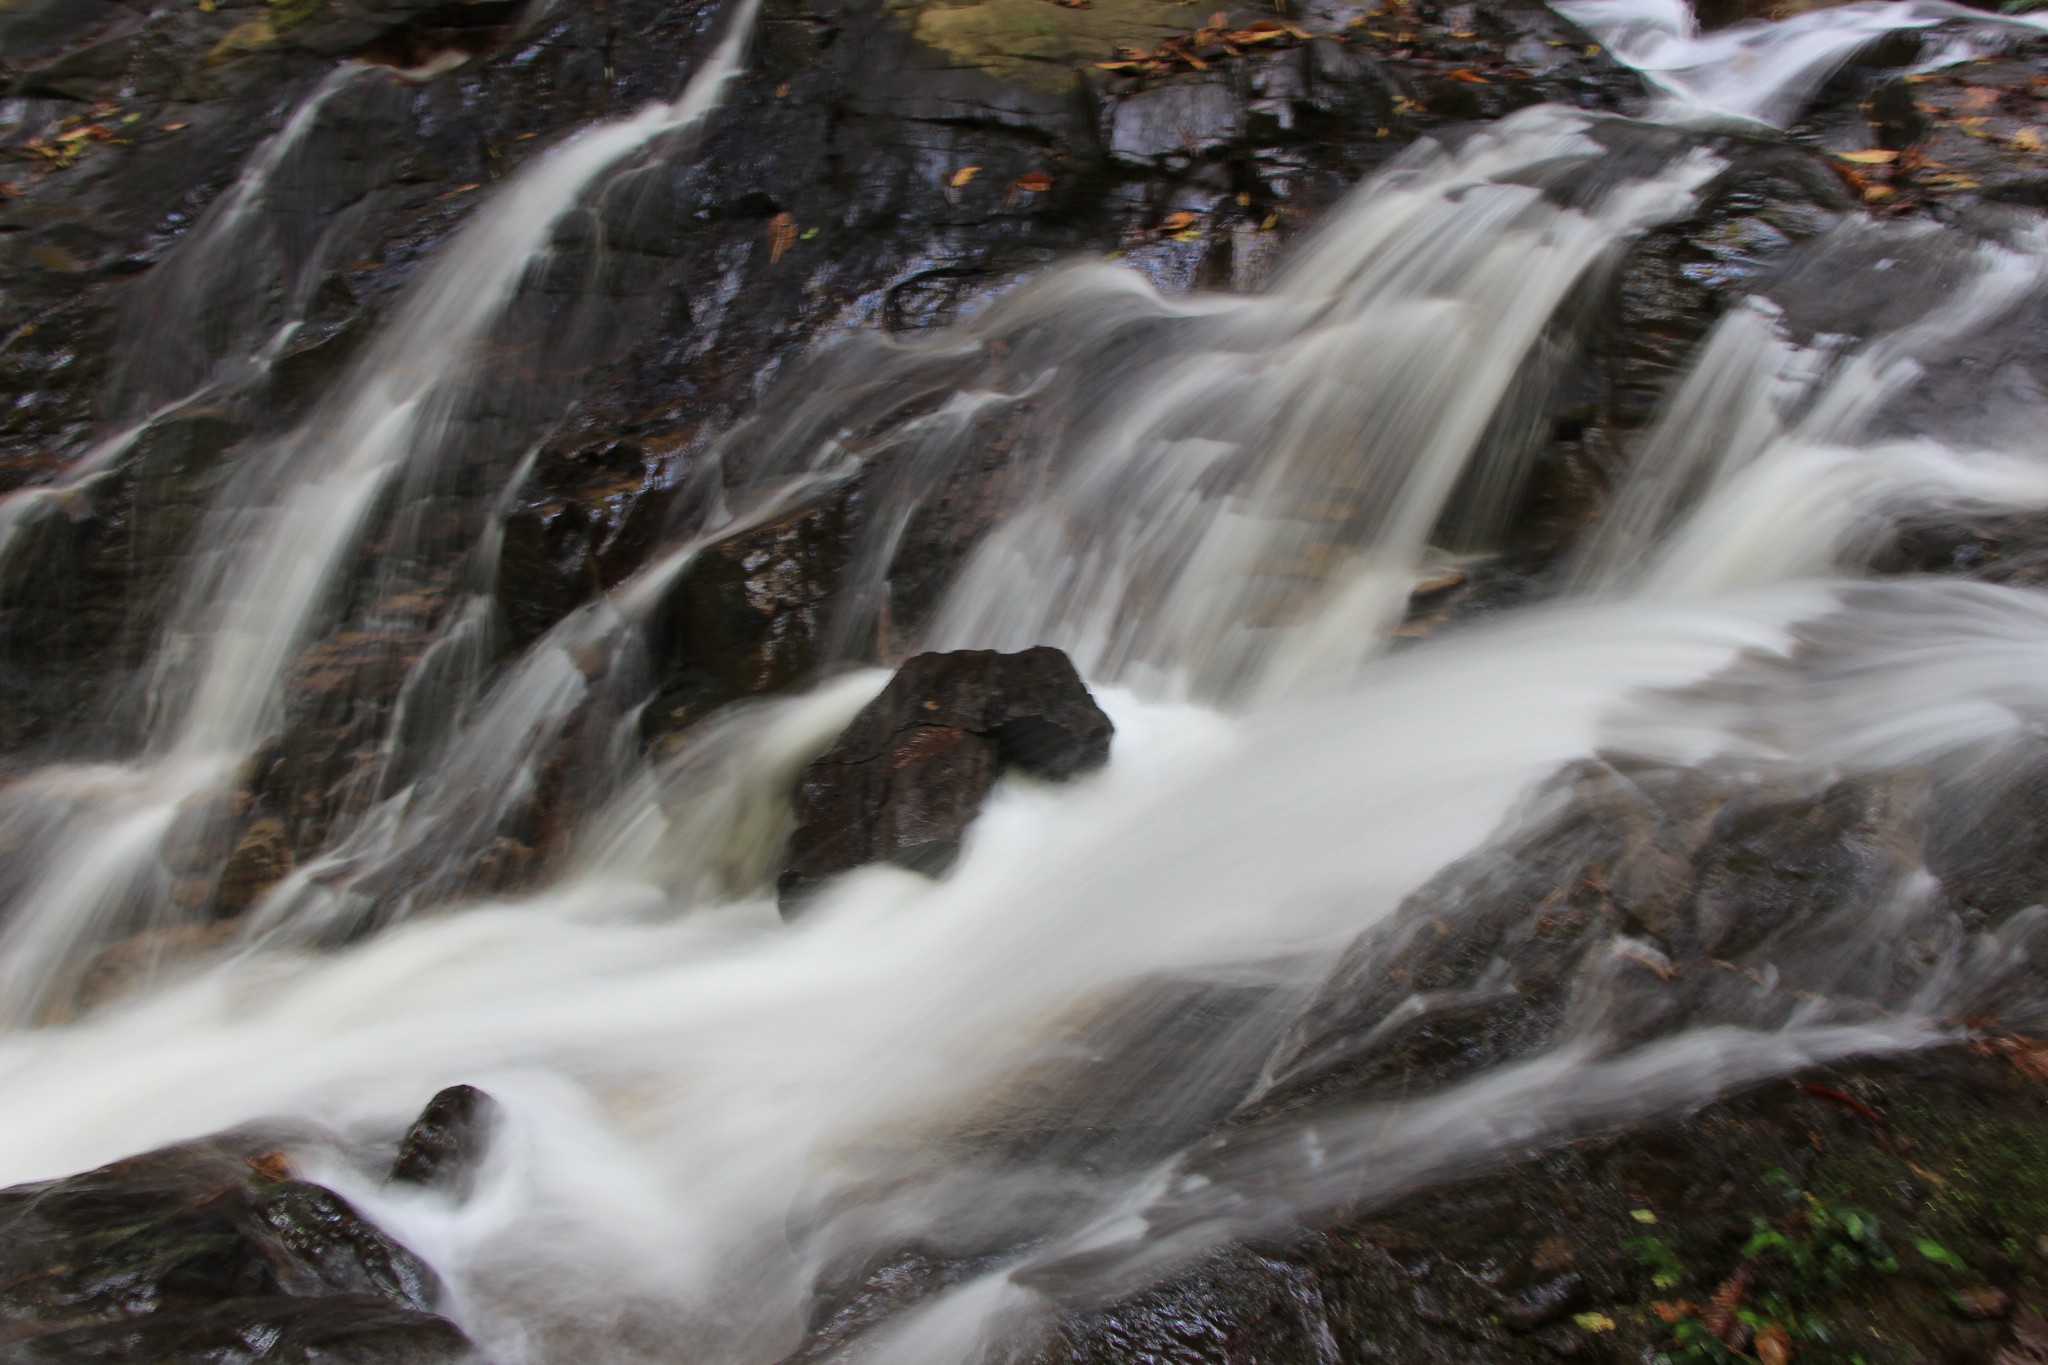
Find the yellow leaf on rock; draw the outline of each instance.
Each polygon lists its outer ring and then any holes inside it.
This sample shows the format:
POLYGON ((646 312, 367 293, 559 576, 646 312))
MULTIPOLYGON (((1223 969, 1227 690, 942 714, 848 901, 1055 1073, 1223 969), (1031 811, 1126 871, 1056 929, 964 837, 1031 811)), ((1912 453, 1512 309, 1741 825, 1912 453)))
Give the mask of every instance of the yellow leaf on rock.
POLYGON ((2041 128, 2029 126, 2021 129, 2011 137, 2011 145, 2017 149, 2030 152, 2037 152, 2048 150, 2048 138, 2044 138, 2041 128))
POLYGON ((969 165, 954 171, 949 178, 947 184, 952 188, 960 188, 972 181, 981 169, 978 165, 969 165))
POLYGON ((1162 220, 1160 227, 1163 232, 1172 233, 1182 231, 1194 223, 1200 216, 1195 212, 1183 210, 1169 214, 1162 220))
POLYGON ((1576 1313, 1572 1319, 1573 1323, 1584 1331, 1592 1333, 1602 1333, 1616 1330, 1617 1324, 1611 1316, 1595 1311, 1576 1313))
POLYGON ((1895 161, 1899 154, 1895 151, 1889 150, 1872 149, 1838 153, 1838 159, 1858 164, 1885 164, 1895 161))

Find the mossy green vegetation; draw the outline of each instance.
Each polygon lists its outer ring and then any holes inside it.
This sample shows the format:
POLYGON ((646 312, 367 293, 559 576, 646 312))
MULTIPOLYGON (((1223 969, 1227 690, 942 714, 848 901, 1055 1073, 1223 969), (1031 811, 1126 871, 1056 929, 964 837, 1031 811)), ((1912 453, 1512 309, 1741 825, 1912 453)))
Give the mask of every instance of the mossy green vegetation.
POLYGON ((1113 57, 1119 45, 1149 49, 1164 38, 1205 23, 1211 8, 1184 0, 1093 0, 1084 7, 1063 5, 1054 0, 893 0, 890 8, 919 40, 956 61, 1008 82, 1041 89, 1064 90, 1072 85, 1078 68, 1113 57))

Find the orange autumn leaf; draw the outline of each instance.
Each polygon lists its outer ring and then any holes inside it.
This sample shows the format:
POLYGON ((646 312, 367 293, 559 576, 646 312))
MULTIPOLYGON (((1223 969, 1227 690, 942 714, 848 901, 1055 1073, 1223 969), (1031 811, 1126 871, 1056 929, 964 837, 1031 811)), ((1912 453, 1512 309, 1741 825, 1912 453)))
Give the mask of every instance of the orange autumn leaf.
POLYGON ((771 263, 778 262, 797 240, 798 230, 793 215, 785 211, 777 214, 769 220, 766 231, 771 263))
POLYGON ((1053 182, 1051 175, 1041 172, 1033 172, 1018 176, 1011 183, 1017 191, 1032 193, 1043 193, 1051 188, 1053 182))
POLYGON ((1470 68, 1460 68, 1444 74, 1446 79, 1465 83, 1482 84, 1491 83, 1488 79, 1470 68))
POLYGON ((960 168, 952 173, 947 182, 950 188, 960 188, 972 181, 982 168, 977 165, 968 165, 960 168))
POLYGON ((1788 1365, 1792 1357, 1788 1334, 1782 1326, 1774 1323, 1757 1332, 1754 1344, 1755 1353, 1762 1365, 1788 1365))
POLYGON ((1185 229, 1197 221, 1199 215, 1192 211, 1181 210, 1167 215, 1160 224, 1160 230, 1167 233, 1177 232, 1185 229))
POLYGON ((281 1152, 274 1151, 247 1158, 247 1165, 257 1174, 269 1180, 285 1180, 291 1178, 292 1173, 287 1157, 281 1152))

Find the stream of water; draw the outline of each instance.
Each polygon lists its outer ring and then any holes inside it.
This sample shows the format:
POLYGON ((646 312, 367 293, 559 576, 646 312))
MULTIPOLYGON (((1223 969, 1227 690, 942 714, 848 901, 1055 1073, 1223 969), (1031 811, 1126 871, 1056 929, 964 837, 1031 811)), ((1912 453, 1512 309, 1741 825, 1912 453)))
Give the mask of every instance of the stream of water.
MULTIPOLYGON (((1055 268, 934 338, 835 352, 715 448, 712 470, 744 494, 497 672, 452 662, 489 628, 487 595, 457 597, 405 696, 455 675, 447 733, 225 939, 153 985, 74 1018, 60 1006, 105 943, 183 922, 165 865, 184 811, 275 735, 290 660, 325 622, 375 503, 445 450, 453 391, 566 214, 631 157, 680 154, 744 63, 755 7, 745 0, 678 100, 584 131, 503 184, 450 241, 312 418, 262 451, 213 512, 157 655, 152 738, 130 763, 46 768, 0 789, 0 820, 26 851, 0 887, 0 1095, 35 1122, 0 1126, 0 1184, 42 1178, 260 1118, 303 1125, 297 1160, 430 1260, 450 1286, 449 1314, 503 1365, 672 1359, 773 1363, 795 1346, 818 1278, 912 1241, 980 1268, 858 1344, 866 1359, 951 1365, 1027 1352, 1051 1302, 1090 1303, 1150 1282, 1220 1241, 1410 1191, 1584 1130, 1673 1113, 1741 1083, 1835 1057, 1923 1046, 2004 991, 2040 928, 2033 914, 1966 930, 1940 919, 1917 866, 1900 865, 1876 901, 1841 905, 1824 943, 1782 943, 1755 988, 1650 1028, 1630 1022, 1646 944, 1617 937, 1575 986, 1573 1012, 1544 1051, 1408 1100, 1216 1128, 1303 1066, 1302 1027, 1336 974, 1389 947, 1403 904, 1445 870, 1539 826, 1557 774, 1601 754, 1795 784, 1910 770, 1947 792, 2048 731, 2048 598, 2026 589, 1858 572, 1902 514, 2048 505, 2042 451, 1880 420, 1962 338, 2043 300, 2048 237, 2038 222, 1995 239, 1846 220, 1817 250, 1888 276, 1939 269, 1955 282, 1915 317, 1858 341, 1798 333, 1781 301, 1753 297, 1713 327, 1551 601, 1415 643, 1398 632, 1415 584, 1465 561, 1441 528, 1498 526, 1525 483, 1527 408, 1570 343, 1571 307, 1640 235, 1685 214, 1723 164, 1691 130, 1717 120, 1783 125, 1838 64, 1881 32, 1939 26, 1968 13, 1932 0, 1847 6, 1703 36, 1677 5, 1581 0, 1560 6, 1657 79, 1665 98, 1640 122, 1543 105, 1405 156, 1352 192, 1260 295, 1161 294, 1134 272, 1098 262, 1055 268), (1055 394, 1023 428, 1034 455, 1012 506, 947 587, 923 646, 1067 649, 1118 726, 1110 767, 1070 787, 1005 782, 944 880, 865 868, 785 924, 771 891, 795 777, 884 683, 873 668, 717 714, 659 758, 617 745, 598 805, 536 893, 447 900, 577 719, 626 728, 648 697, 622 659, 691 558, 845 479, 872 404, 920 411, 889 434, 838 638, 882 612, 892 551, 928 489, 1038 395, 1055 394), (431 1092, 455 1081, 488 1089, 505 1114, 476 1190, 464 1201, 382 1185, 372 1159, 431 1092), (1933 946, 1913 962, 1868 966, 1905 936, 1933 946)), ((265 144, 190 251, 224 251, 325 99, 361 76, 344 69, 265 144)))

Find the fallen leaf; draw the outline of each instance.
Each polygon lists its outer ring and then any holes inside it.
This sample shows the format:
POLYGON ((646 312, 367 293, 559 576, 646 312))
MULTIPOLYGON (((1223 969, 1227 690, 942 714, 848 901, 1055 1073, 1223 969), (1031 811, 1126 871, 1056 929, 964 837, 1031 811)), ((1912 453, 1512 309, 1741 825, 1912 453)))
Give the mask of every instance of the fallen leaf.
POLYGON ((180 122, 161 125, 161 131, 171 132, 183 130, 190 126, 188 122, 180 122))
POLYGON ((1488 79, 1470 68, 1461 68, 1445 73, 1445 78, 1449 80, 1475 84, 1484 84, 1491 83, 1488 79))
POLYGON ((1754 1344, 1755 1353, 1761 1365, 1788 1365, 1792 1357, 1788 1335, 1782 1326, 1774 1323, 1758 1331, 1754 1344))
POLYGON ((287 1158, 282 1152, 274 1151, 247 1158, 247 1165, 256 1173, 270 1180, 285 1180, 291 1178, 292 1172, 287 1158))
POLYGON ((1033 172, 1018 176, 1011 182, 1014 188, 1022 192, 1033 193, 1043 193, 1051 189, 1053 182, 1051 175, 1041 172, 1033 172))
POLYGON ((947 182, 950 188, 960 188, 972 181, 982 168, 977 165, 968 165, 960 168, 952 173, 947 182))
POLYGON ((2000 92, 1994 88, 1978 86, 1966 89, 1958 102, 1961 108, 1975 112, 1992 108, 1999 102, 2000 92))
POLYGON ((1864 150, 1836 153, 1838 159, 1852 163, 1874 165, 1891 163, 1898 158, 1899 153, 1891 150, 1869 149, 1864 150))
POLYGON ((2030 152, 2039 152, 2048 149, 2048 138, 2044 138, 2043 132, 2040 128, 2029 126, 2021 129, 2010 139, 2011 145, 2017 149, 2030 152))
POLYGON ((436 203, 480 188, 479 183, 471 183, 454 187, 435 198, 436 203))
POLYGON ((786 98, 790 92, 790 84, 787 82, 783 82, 776 87, 775 94, 776 98, 786 98))
POLYGON ((1197 221, 1199 215, 1192 211, 1181 210, 1168 214, 1159 225, 1161 232, 1171 233, 1178 232, 1185 229, 1197 221))
POLYGON ((1695 1307, 1690 1301, 1680 1300, 1676 1301, 1656 1300, 1650 1304, 1653 1313, 1664 1323, 1674 1323, 1696 1312, 1695 1307))
POLYGON ((1571 1321, 1582 1330, 1591 1333, 1601 1333, 1615 1331, 1618 1325, 1612 1317, 1596 1311, 1591 1311, 1574 1314, 1571 1321))
POLYGON ((793 216, 785 211, 776 215, 769 220, 766 231, 771 263, 777 262, 794 244, 798 238, 798 230, 793 216))
POLYGON ((1736 1313, 1752 1282, 1752 1272, 1747 1265, 1742 1265, 1716 1290, 1701 1315, 1701 1321, 1710 1333, 1725 1346, 1735 1347, 1747 1328, 1736 1313))

